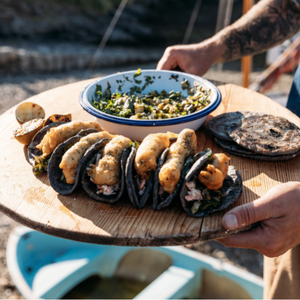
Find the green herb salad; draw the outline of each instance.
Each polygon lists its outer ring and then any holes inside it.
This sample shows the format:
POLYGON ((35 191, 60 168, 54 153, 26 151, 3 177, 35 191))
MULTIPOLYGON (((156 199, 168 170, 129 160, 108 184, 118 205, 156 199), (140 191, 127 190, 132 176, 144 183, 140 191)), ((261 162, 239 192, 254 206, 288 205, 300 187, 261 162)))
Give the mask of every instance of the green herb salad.
MULTIPOLYGON (((120 83, 118 90, 114 93, 111 92, 111 85, 107 81, 107 87, 104 91, 101 85, 96 85, 96 90, 93 98, 91 102, 93 107, 105 113, 116 116, 125 118, 146 120, 175 118, 191 114, 201 110, 211 103, 211 90, 200 86, 196 81, 192 88, 188 80, 181 81, 181 89, 186 90, 188 97, 184 96, 181 91, 172 91, 168 92, 164 90, 160 91, 153 90, 146 94, 142 92, 148 85, 153 83, 151 76, 146 76, 145 84, 142 86, 134 85, 129 91, 122 93, 122 86, 120 83)), ((140 85, 141 81, 135 78, 141 75, 140 69, 134 75, 134 82, 140 85)))

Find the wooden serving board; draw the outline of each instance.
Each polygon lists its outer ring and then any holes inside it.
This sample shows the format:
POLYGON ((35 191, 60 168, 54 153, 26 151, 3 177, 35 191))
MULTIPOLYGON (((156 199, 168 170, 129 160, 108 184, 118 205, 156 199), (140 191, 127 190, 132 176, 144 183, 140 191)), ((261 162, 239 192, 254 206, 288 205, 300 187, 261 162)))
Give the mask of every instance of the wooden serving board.
MULTIPOLYGON (((160 211, 152 210, 151 201, 141 210, 134 208, 127 198, 113 205, 94 201, 81 189, 68 196, 59 195, 51 187, 46 174, 38 177, 33 175, 31 166, 26 159, 27 148, 16 141, 13 137, 13 131, 18 125, 14 115, 15 106, 0 117, 1 140, 0 181, 0 210, 21 224, 51 235, 84 242, 125 246, 152 246, 175 245, 193 243, 199 241, 199 232, 202 219, 188 216, 181 207, 179 201, 171 206, 160 211)), ((238 169, 243 179, 243 192, 241 197, 231 208, 254 200, 265 194, 271 187, 281 183, 300 179, 300 156, 285 162, 265 162, 246 159, 230 154, 231 164, 238 169)), ((219 86, 223 99, 219 107, 207 118, 226 112, 242 110, 259 111, 285 117, 300 127, 300 120, 289 111, 265 96, 231 84, 219 86)), ((41 105, 46 110, 46 116, 57 113, 72 113, 73 119, 85 121, 93 119, 81 107, 78 100, 80 91, 93 80, 86 80, 47 91, 28 99, 41 105)), ((204 219, 201 235, 201 241, 223 237, 235 232, 226 233, 221 224, 221 219, 226 211, 215 213, 204 219)), ((198 152, 210 147, 214 153, 223 151, 201 127, 197 132, 198 144, 198 152)))

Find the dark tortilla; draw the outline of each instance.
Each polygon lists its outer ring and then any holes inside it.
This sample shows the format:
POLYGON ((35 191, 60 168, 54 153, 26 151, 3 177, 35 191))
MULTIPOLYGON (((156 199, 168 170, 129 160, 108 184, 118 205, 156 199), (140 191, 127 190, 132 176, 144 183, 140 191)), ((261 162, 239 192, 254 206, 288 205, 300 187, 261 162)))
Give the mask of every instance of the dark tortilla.
POLYGON ((95 133, 99 132, 98 130, 91 128, 87 129, 84 129, 78 132, 77 135, 77 136, 84 137, 90 134, 91 133, 95 133))
POLYGON ((31 165, 34 165, 35 160, 34 159, 35 156, 40 156, 43 154, 41 150, 37 149, 36 146, 39 145, 46 134, 52 127, 56 127, 60 125, 65 124, 65 122, 54 122, 56 123, 52 123, 44 127, 38 132, 36 134, 28 147, 28 153, 29 163, 30 161, 31 165))
POLYGON ((75 144, 80 141, 81 137, 75 136, 70 138, 66 141, 56 147, 52 154, 48 164, 48 177, 51 185, 54 190, 60 194, 64 195, 68 195, 72 193, 77 188, 80 183, 81 173, 81 162, 79 163, 76 175, 74 184, 69 184, 62 180, 63 174, 62 169, 59 168, 59 164, 60 164, 63 156, 68 149, 75 144))
POLYGON ((282 161, 291 159, 295 157, 300 154, 300 151, 297 152, 293 154, 285 155, 272 156, 259 154, 253 152, 249 150, 242 147, 234 142, 231 142, 215 138, 215 140, 219 146, 220 146, 227 152, 235 155, 238 156, 251 159, 263 161, 282 161))
POLYGON ((191 208, 194 201, 189 201, 185 200, 185 196, 189 193, 186 184, 192 180, 198 180, 198 175, 200 171, 211 156, 212 154, 211 150, 206 150, 202 152, 201 157, 194 163, 192 167, 187 174, 184 180, 180 193, 180 197, 182 205, 187 214, 194 217, 200 217, 207 216, 213 212, 223 210, 233 203, 241 196, 242 190, 242 178, 238 172, 233 166, 229 166, 228 173, 226 178, 223 183, 222 189, 227 191, 227 195, 221 198, 221 204, 218 208, 211 207, 204 211, 198 211, 194 214, 192 213, 191 208))
POLYGON ((160 187, 159 178, 159 173, 162 167, 166 160, 169 150, 169 148, 168 148, 164 150, 159 159, 157 168, 155 172, 154 178, 153 193, 153 203, 152 205, 153 209, 159 210, 171 204, 171 203, 175 197, 176 197, 180 190, 185 176, 188 170, 190 169, 193 162, 193 156, 191 156, 186 160, 185 164, 182 169, 180 179, 175 188, 174 192, 172 194, 166 193, 169 195, 166 197, 161 197, 159 194, 160 187))
POLYGON ((218 145, 219 145, 224 149, 232 152, 236 153, 236 155, 240 154, 253 155, 255 156, 259 154, 256 154, 256 153, 245 148, 244 148, 233 141, 229 141, 216 138, 214 138, 218 145))
POLYGON ((153 184, 154 176, 154 172, 151 174, 145 189, 144 193, 140 197, 139 193, 139 189, 136 178, 137 174, 134 167, 134 161, 137 149, 133 147, 132 148, 130 154, 127 160, 125 173, 126 185, 129 198, 133 205, 137 208, 143 208, 151 194, 153 184))
MULTIPOLYGON (((218 145, 220 146, 227 152, 235 155, 238 156, 260 160, 264 160, 271 161, 275 158, 281 157, 280 156, 270 157, 272 156, 262 155, 258 154, 243 147, 233 141, 229 141, 216 138, 214 138, 218 145)), ((286 157, 284 156, 282 156, 282 157, 286 157)))
POLYGON ((85 155, 84 160, 82 164, 82 172, 81 183, 83 188, 91 198, 97 201, 108 203, 112 203, 117 202, 121 198, 125 191, 125 168, 127 159, 131 150, 131 146, 130 146, 123 150, 120 163, 121 165, 121 178, 120 187, 119 191, 115 194, 110 195, 96 194, 97 189, 96 184, 90 181, 90 178, 87 173, 87 168, 92 164, 96 164, 97 155, 101 149, 112 139, 105 138, 89 148, 85 155))
POLYGON ((246 117, 248 117, 254 115, 258 115, 260 116, 264 114, 262 113, 246 111, 237 111, 235 112, 223 113, 223 114, 216 116, 209 121, 206 126, 211 133, 216 137, 223 140, 232 141, 232 139, 228 134, 227 130, 230 124, 236 124, 238 125, 241 124, 241 120, 246 117))
POLYGON ((290 122, 285 118, 271 115, 254 115, 242 119, 240 124, 234 123, 227 127, 227 134, 239 145, 249 150, 260 154, 274 156, 294 154, 300 150, 300 129, 294 124, 290 122))
POLYGON ((76 173, 75 180, 74 184, 69 184, 62 180, 63 174, 62 169, 59 168, 59 164, 62 162, 62 158, 66 151, 78 142, 79 142, 81 138, 86 136, 91 133, 95 133, 94 129, 85 129, 87 130, 82 130, 76 135, 70 138, 66 141, 56 147, 52 154, 48 164, 48 176, 50 183, 54 190, 63 195, 68 195, 74 192, 76 188, 80 186, 81 180, 81 176, 82 172, 83 164, 86 159, 86 155, 84 155, 78 165, 78 168, 76 173))

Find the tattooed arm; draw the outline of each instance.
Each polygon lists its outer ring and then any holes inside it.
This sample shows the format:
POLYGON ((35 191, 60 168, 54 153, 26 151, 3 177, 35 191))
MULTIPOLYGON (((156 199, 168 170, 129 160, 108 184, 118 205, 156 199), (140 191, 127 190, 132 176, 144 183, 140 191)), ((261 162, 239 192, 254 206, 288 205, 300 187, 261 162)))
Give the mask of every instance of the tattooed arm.
POLYGON ((177 67, 186 72, 202 76, 210 67, 213 63, 225 62, 237 59, 243 56, 256 54, 265 51, 273 46, 278 44, 289 38, 299 31, 300 27, 300 0, 262 0, 257 4, 246 14, 233 24, 225 28, 211 38, 198 44, 184 45, 168 47, 158 64, 156 69, 173 69, 177 67))
POLYGON ((264 0, 255 5, 248 13, 232 25, 227 27, 218 34, 218 36, 226 46, 223 54, 222 55, 223 61, 227 61, 239 58, 246 55, 252 55, 264 51, 277 44, 280 43, 294 35, 300 29, 300 6, 297 1, 287 0, 264 0))

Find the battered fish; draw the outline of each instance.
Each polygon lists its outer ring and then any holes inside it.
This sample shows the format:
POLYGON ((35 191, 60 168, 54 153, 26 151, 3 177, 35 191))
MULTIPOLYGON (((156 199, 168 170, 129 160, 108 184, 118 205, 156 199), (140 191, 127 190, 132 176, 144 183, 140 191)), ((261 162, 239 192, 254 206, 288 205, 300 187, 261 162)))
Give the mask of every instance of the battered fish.
POLYGON ((80 141, 73 146, 63 155, 62 160, 59 166, 63 173, 65 177, 68 184, 74 184, 79 162, 85 153, 91 146, 104 138, 112 138, 116 135, 112 135, 105 131, 96 133, 92 133, 80 139, 80 141))
POLYGON ((157 166, 157 159, 162 152, 170 145, 169 134, 165 133, 158 133, 156 134, 150 134, 146 136, 137 150, 136 157, 135 156, 134 166, 137 173, 139 175, 144 179, 148 180, 151 172, 156 170, 157 166))
POLYGON ((89 168, 87 173, 91 177, 91 181, 99 186, 104 185, 112 186, 119 183, 120 179, 121 169, 121 158, 123 150, 127 148, 132 142, 129 138, 120 135, 115 137, 108 143, 106 145, 103 150, 103 157, 98 161, 97 165, 93 165, 89 168))
POLYGON ((171 145, 167 158, 159 173, 159 179, 160 185, 165 189, 163 190, 171 194, 173 193, 178 182, 180 178, 182 168, 187 158, 191 155, 195 155, 197 148, 197 140, 196 135, 194 131, 190 129, 184 129, 179 134, 176 142, 171 145))
POLYGON ((216 190, 221 188, 225 179, 227 175, 229 164, 230 158, 228 158, 225 154, 221 153, 217 154, 214 154, 212 163, 207 165, 205 169, 201 171, 198 177, 199 181, 203 183, 208 189, 212 190, 216 190))
POLYGON ((100 126, 97 122, 93 121, 88 122, 72 121, 74 122, 69 122, 67 123, 54 128, 51 128, 44 137, 40 144, 36 146, 39 150, 42 150, 43 154, 44 157, 50 155, 58 145, 65 141, 79 132, 80 130, 87 129, 91 128, 96 130, 101 131, 101 127, 100 126))

